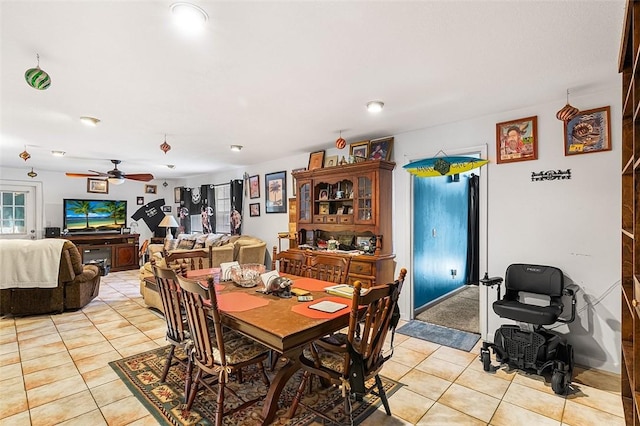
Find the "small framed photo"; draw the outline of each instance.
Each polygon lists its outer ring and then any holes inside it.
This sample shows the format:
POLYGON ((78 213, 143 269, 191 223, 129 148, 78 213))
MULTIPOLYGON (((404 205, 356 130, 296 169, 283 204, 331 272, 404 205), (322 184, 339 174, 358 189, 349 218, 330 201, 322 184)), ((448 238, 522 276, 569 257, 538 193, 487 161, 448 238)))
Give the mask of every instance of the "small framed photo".
POLYGON ((336 155, 332 155, 334 156, 329 156, 325 157, 324 162, 324 168, 331 167, 338 165, 338 156, 336 155))
POLYGON ((253 203, 249 205, 250 211, 250 217, 256 217, 260 216, 260 203, 253 203))
POLYGON ((308 170, 312 170, 319 169, 323 167, 325 152, 324 150, 320 151, 317 151, 310 154, 308 166, 308 170))
POLYGON ((249 183, 250 191, 249 189, 250 197, 251 199, 260 198, 260 192, 259 175, 249 176, 249 183))
POLYGON ((373 160, 384 160, 389 161, 391 158, 391 154, 393 145, 394 137, 381 138, 383 139, 371 140, 369 143, 369 148, 370 152, 368 158, 368 159, 373 160))
POLYGON ((171 213, 172 209, 172 207, 170 206, 165 205, 163 206, 162 207, 162 211, 166 213, 171 213))
POLYGON ((265 213, 286 213, 287 209, 287 203, 286 205, 287 196, 286 187, 287 175, 286 171, 282 171, 268 174, 265 174, 265 213))
POLYGON ((565 156, 598 152, 611 150, 610 110, 610 106, 582 111, 574 118, 564 124, 564 138, 565 156))
POLYGON ((108 190, 109 188, 108 184, 108 180, 104 179, 99 179, 87 178, 87 193, 95 193, 108 194, 108 190))
POLYGON ((350 156, 353 156, 356 162, 361 162, 365 159, 369 158, 369 140, 357 142, 350 144, 350 156))
POLYGON ((145 193, 148 194, 157 194, 157 185, 147 185, 149 184, 145 185, 145 193))
POLYGON ((533 116, 496 124, 496 143, 497 163, 504 163, 524 161, 537 159, 537 116, 533 116))
POLYGON ((140 196, 139 195, 136 199, 136 204, 139 205, 144 205, 144 197, 140 196))
POLYGON ((319 200, 328 200, 328 190, 326 189, 321 189, 319 193, 319 200))
POLYGON ((175 187, 174 190, 174 203, 179 204, 181 201, 181 187, 175 187))

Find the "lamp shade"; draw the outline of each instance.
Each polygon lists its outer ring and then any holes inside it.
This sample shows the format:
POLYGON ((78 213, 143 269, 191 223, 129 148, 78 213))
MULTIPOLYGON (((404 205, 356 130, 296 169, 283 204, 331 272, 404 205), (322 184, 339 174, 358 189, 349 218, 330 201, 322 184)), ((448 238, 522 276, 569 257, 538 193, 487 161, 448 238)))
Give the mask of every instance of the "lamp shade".
POLYGON ((178 227, 179 225, 174 216, 170 215, 165 215, 164 217, 159 224, 160 227, 166 227, 164 228, 173 227, 178 227))

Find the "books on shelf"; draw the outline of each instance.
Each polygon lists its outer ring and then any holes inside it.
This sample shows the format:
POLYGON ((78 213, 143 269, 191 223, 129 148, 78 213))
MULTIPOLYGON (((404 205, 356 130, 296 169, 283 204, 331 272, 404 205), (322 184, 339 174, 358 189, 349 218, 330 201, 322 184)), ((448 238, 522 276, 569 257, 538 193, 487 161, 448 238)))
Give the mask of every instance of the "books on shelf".
MULTIPOLYGON (((330 286, 324 288, 325 292, 330 294, 347 298, 352 298, 354 289, 354 287, 350 285, 346 284, 337 284, 339 285, 330 286)), ((363 288, 360 292, 361 295, 365 295, 368 290, 363 288)))

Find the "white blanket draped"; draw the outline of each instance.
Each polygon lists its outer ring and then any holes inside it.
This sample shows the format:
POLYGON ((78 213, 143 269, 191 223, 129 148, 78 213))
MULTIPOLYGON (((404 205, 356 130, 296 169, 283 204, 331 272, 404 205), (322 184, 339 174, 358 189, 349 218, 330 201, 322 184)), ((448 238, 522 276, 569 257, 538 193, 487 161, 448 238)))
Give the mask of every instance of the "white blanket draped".
POLYGON ((42 240, 0 240, 0 289, 17 288, 53 288, 57 286, 61 253, 65 240, 59 239, 44 239, 42 240))

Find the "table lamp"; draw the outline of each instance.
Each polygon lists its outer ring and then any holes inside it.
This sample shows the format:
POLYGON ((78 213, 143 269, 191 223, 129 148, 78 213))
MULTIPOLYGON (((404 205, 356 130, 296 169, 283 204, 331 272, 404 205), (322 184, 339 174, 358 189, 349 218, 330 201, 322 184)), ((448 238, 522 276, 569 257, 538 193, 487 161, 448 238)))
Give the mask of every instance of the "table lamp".
POLYGON ((178 222, 176 220, 173 215, 165 215, 163 219, 161 221, 158 226, 167 228, 166 231, 166 235, 165 239, 168 240, 172 240, 173 236, 171 232, 171 228, 174 228, 179 226, 178 222))

